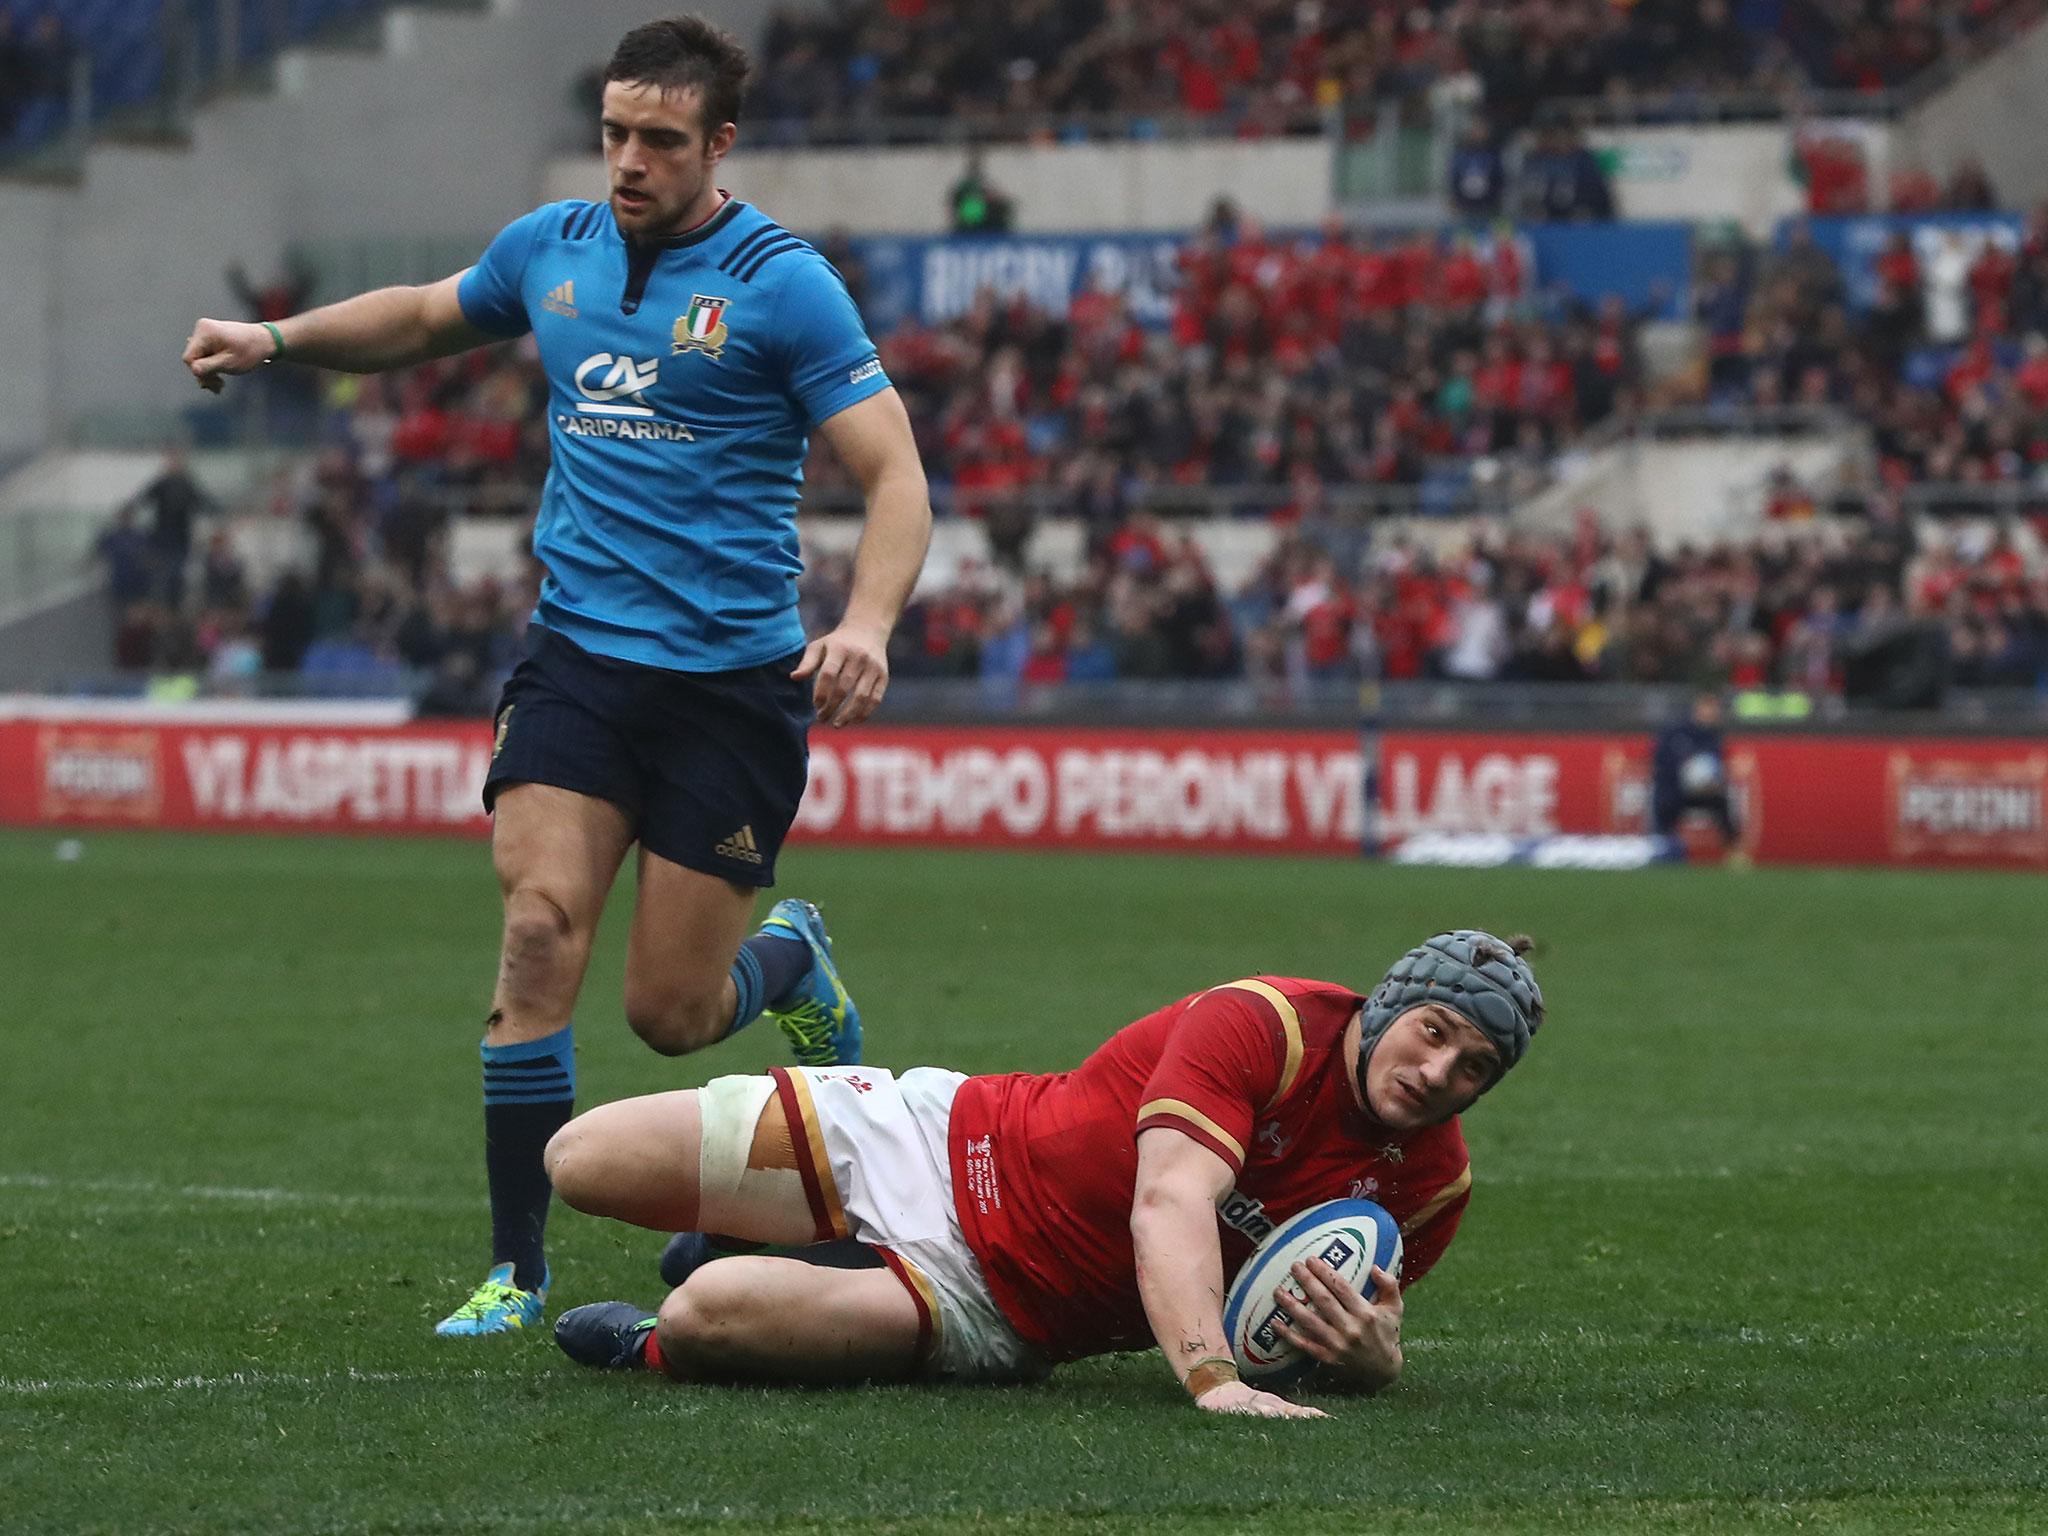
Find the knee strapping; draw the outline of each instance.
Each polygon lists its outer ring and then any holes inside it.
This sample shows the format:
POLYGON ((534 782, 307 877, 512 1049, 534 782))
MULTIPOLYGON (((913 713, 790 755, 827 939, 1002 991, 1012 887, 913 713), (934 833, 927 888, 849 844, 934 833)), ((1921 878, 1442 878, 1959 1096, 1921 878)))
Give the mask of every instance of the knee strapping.
POLYGON ((744 1216, 750 1206, 803 1200, 802 1182, 793 1155, 774 1145, 757 1147, 757 1129, 775 1091, 773 1078, 762 1076, 721 1076, 698 1089, 700 1120, 699 1227, 707 1232, 746 1231, 753 1225, 744 1216))

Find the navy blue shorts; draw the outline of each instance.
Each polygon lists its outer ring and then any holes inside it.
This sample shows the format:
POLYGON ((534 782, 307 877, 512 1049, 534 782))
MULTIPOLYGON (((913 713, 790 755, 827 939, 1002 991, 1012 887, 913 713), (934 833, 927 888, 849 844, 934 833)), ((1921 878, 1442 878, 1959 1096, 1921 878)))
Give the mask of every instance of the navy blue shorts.
POLYGON ((595 655, 535 624, 499 700, 493 756, 483 797, 488 811, 501 788, 520 783, 547 784, 605 800, 625 811, 643 848, 661 858, 744 885, 772 886, 776 856, 798 809, 807 778, 807 733, 813 714, 811 685, 789 678, 801 653, 751 668, 718 673, 676 673, 595 655))

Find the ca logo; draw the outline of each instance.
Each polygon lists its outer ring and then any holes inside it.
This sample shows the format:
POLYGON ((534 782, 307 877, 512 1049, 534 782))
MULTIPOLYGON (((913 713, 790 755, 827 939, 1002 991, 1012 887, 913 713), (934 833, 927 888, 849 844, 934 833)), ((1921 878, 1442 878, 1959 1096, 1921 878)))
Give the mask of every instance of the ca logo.
POLYGON ((658 383, 659 359, 638 361, 626 356, 601 352, 586 359, 575 372, 575 384, 587 400, 576 407, 584 413, 625 416, 652 416, 656 413, 645 401, 644 393, 658 383), (603 375, 593 383, 591 378, 601 370, 603 375), (637 404, 617 403, 629 399, 637 404))

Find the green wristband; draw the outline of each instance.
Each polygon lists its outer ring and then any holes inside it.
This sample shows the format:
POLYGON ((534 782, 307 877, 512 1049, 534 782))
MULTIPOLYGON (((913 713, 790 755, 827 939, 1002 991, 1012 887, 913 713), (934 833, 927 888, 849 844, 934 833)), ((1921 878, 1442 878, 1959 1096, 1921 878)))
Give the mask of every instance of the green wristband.
POLYGON ((286 353, 285 343, 280 329, 276 324, 266 321, 261 323, 274 340, 276 349, 272 356, 264 361, 268 363, 283 359, 286 353))

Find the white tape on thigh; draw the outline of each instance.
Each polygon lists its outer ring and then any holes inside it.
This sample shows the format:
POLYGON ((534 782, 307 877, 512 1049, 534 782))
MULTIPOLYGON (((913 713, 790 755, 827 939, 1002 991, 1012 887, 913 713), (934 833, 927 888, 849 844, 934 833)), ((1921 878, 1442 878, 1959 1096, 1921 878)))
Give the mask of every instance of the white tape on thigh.
POLYGON ((698 1090, 700 1125, 699 1226, 707 1232, 745 1232, 753 1225, 740 1217, 750 1201, 794 1198, 800 1208, 804 1201, 800 1174, 795 1169, 758 1169, 747 1166, 756 1127, 775 1090, 774 1079, 764 1074, 752 1076, 727 1076, 714 1079, 698 1090))

